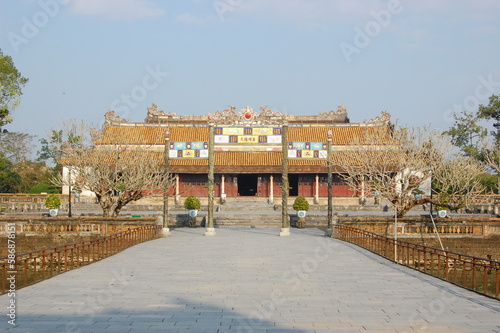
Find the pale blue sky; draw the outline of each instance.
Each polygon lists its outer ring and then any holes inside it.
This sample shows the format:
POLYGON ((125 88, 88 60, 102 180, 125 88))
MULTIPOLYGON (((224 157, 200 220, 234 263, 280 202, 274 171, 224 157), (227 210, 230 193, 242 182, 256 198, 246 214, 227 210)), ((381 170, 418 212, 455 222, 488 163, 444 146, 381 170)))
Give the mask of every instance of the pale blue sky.
POLYGON ((352 122, 359 122, 379 116, 386 109, 399 124, 417 126, 429 124, 438 129, 448 129, 452 124, 451 111, 476 110, 478 103, 487 104, 487 96, 500 93, 500 0, 465 1, 461 0, 401 0, 397 1, 369 0, 27 0, 0 0, 0 48, 14 59, 16 66, 30 81, 24 90, 21 104, 14 114, 14 122, 6 127, 10 131, 28 132, 42 137, 52 128, 60 127, 61 120, 80 119, 99 125, 108 109, 116 109, 116 114, 132 121, 143 121, 148 106, 155 102, 164 111, 187 115, 212 113, 232 105, 242 108, 248 105, 257 110, 262 104, 273 110, 294 115, 314 115, 336 109, 338 105, 345 104, 352 122))

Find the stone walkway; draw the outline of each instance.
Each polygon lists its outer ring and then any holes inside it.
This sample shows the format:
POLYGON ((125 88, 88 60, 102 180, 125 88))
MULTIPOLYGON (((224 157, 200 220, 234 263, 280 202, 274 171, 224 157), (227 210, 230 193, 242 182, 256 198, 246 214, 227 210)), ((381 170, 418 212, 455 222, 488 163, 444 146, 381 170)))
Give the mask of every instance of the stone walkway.
POLYGON ((120 332, 291 332, 500 332, 500 302, 468 291, 410 269, 397 265, 350 244, 324 237, 322 231, 317 229, 291 229, 291 237, 278 237, 279 229, 216 229, 217 236, 205 237, 203 228, 174 230, 171 236, 135 246, 107 259, 79 269, 62 274, 44 282, 19 290, 16 296, 16 327, 11 327, 5 314, 10 298, 6 295, 0 296, 1 319, 0 331, 15 332, 120 332))

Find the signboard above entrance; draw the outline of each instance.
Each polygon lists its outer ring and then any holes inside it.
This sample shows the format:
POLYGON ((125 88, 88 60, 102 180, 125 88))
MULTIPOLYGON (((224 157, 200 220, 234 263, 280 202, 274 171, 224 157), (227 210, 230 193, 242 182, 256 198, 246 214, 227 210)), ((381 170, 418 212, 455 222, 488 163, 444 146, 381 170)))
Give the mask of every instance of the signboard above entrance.
POLYGON ((217 144, 247 145, 272 144, 281 144, 282 140, 282 127, 243 127, 229 126, 227 127, 216 127, 214 130, 214 143, 217 144))

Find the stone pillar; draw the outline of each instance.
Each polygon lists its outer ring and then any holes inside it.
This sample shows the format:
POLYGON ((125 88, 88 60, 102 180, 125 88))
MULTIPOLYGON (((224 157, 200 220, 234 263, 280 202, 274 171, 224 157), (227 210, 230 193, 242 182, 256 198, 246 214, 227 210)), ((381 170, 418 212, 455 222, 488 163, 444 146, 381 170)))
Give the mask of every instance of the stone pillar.
POLYGON ((223 173, 221 176, 221 194, 225 194, 225 176, 223 173))
POLYGON ((180 202, 180 190, 179 185, 180 187, 179 180, 179 176, 177 173, 175 176, 175 200, 176 204, 179 204, 180 202))
POLYGON ((214 125, 211 121, 209 124, 208 162, 208 205, 207 224, 206 229, 205 236, 213 236, 216 234, 215 231, 213 219, 214 209, 214 125))
POLYGON ((361 185, 361 192, 360 205, 362 205, 364 206, 366 202, 365 184, 365 180, 362 178, 360 179, 361 185))
POLYGON ((280 231, 280 236, 290 236, 290 227, 288 217, 288 213, 287 209, 289 184, 288 179, 288 166, 287 168, 288 160, 288 125, 285 120, 282 126, 282 227, 280 231))
POLYGON ((269 184, 270 188, 269 195, 269 204, 273 204, 274 200, 274 179, 273 175, 270 175, 270 180, 269 184))
POLYGON ((221 176, 221 201, 223 204, 226 200, 225 187, 225 176, 223 173, 221 176))
POLYGON ((314 200, 315 204, 319 204, 319 176, 320 175, 316 174, 315 179, 315 196, 314 200))

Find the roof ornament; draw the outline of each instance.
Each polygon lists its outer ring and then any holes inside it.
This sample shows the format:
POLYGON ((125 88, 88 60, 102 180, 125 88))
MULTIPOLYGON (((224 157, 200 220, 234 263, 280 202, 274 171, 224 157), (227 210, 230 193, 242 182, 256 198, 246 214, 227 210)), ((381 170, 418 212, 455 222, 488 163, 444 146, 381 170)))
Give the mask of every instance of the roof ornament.
POLYGON ((217 124, 254 126, 255 125, 278 125, 283 123, 284 119, 287 119, 287 115, 267 109, 265 106, 260 107, 260 113, 256 113, 252 108, 248 106, 242 109, 240 113, 236 113, 236 106, 231 106, 223 111, 219 111, 213 114, 208 114, 209 121, 212 121, 217 124))
POLYGON ((222 111, 218 111, 213 114, 208 114, 209 123, 210 122, 212 122, 218 124, 230 124, 235 123, 238 119, 239 117, 237 113, 235 112, 236 108, 235 106, 229 106, 228 108, 222 111))
POLYGON ((152 102, 152 106, 148 108, 147 107, 148 113, 148 119, 149 117, 166 116, 174 116, 177 114, 175 113, 170 113, 172 112, 167 113, 163 111, 158 109, 158 105, 153 103, 152 102))
POLYGON ((128 120, 116 115, 114 110, 110 110, 106 113, 105 114, 105 121, 104 126, 106 126, 123 123, 131 123, 128 120))
POLYGON ((254 116, 254 110, 248 106, 246 108, 242 109, 242 116, 245 120, 250 121, 254 116))
POLYGON ((384 111, 381 111, 381 116, 376 117, 370 120, 363 122, 366 124, 389 124, 390 122, 391 116, 388 112, 384 111))
POLYGON ((336 120, 341 120, 347 116, 347 111, 344 105, 339 105, 337 111, 330 110, 332 111, 320 113, 318 117, 318 119, 335 121, 336 120))

